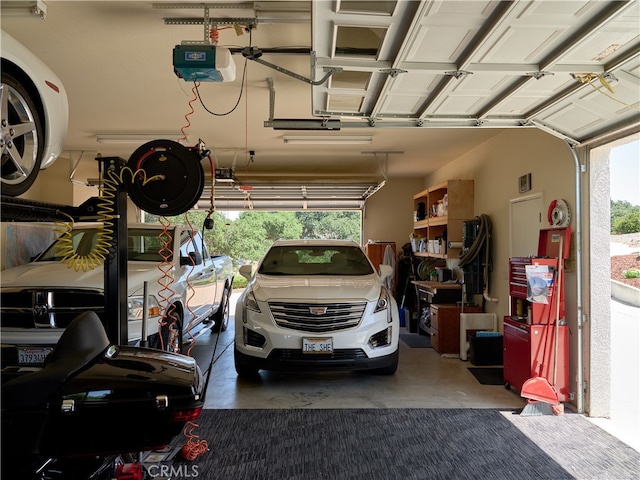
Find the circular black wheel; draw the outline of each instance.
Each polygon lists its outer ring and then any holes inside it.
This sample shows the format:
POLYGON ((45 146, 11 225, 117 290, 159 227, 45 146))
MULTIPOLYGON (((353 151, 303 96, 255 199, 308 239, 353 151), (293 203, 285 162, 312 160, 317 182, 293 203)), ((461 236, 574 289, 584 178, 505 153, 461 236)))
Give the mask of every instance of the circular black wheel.
POLYGON ((186 212, 193 207, 201 196, 204 186, 204 172, 198 155, 175 141, 159 139, 146 143, 134 151, 126 165, 133 173, 140 169, 144 170, 147 179, 153 179, 145 183, 145 176, 141 174, 134 175, 133 182, 126 182, 129 195, 134 204, 142 209, 154 215, 171 216, 178 215, 186 212))
POLYGON ((397 371, 399 360, 399 350, 397 350, 394 356, 394 358, 393 362, 389 365, 385 367, 375 370, 372 372, 381 375, 393 375, 397 371))
POLYGON ((243 363, 237 352, 234 347, 234 363, 236 372, 239 377, 249 379, 255 379, 259 373, 259 369, 249 365, 243 363))
POLYGON ((213 314, 213 318, 214 322, 212 326, 212 331, 217 332, 226 331, 228 327, 230 305, 229 304, 230 288, 229 290, 226 286, 221 299, 221 304, 217 312, 213 314))
POLYGON ((182 352, 183 342, 183 315, 177 306, 175 309, 169 311, 166 320, 165 318, 166 324, 161 327, 162 343, 160 347, 167 352, 180 353, 182 352))
POLYGON ((39 172, 42 159, 44 142, 43 128, 36 105, 30 94, 19 82, 6 72, 2 72, 0 95, 0 104, 2 115, 0 122, 1 133, 0 142, 2 149, 1 161, 2 189, 2 195, 17 196, 27 191, 33 184, 39 172))

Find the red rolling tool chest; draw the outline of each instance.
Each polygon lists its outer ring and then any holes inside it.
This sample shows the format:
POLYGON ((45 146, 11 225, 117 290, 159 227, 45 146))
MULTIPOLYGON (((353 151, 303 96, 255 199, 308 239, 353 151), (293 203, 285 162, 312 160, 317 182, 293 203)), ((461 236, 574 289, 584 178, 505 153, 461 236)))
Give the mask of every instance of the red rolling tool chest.
POLYGON ((538 375, 544 377, 556 388, 560 402, 569 400, 569 332, 565 320, 564 295, 564 276, 557 282, 558 258, 568 259, 570 249, 570 227, 541 229, 537 257, 519 257, 509 258, 510 315, 504 317, 504 353, 503 357, 505 387, 521 390, 523 382, 538 375), (546 304, 531 301, 526 272, 526 265, 539 265, 553 273, 553 284, 548 288, 546 304), (558 340, 557 351, 554 343, 556 325, 558 329, 558 340), (556 312, 558 297, 560 302, 558 320, 556 322, 556 312), (557 361, 554 366, 554 360, 557 356, 557 361))

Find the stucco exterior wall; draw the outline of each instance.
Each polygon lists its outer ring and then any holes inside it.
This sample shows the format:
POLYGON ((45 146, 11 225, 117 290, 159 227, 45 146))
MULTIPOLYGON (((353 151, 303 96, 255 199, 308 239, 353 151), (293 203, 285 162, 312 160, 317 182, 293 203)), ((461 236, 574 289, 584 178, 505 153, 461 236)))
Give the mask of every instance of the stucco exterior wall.
POLYGON ((591 273, 588 288, 590 309, 589 321, 585 323, 585 336, 591 340, 585 349, 585 377, 590 393, 586 400, 585 408, 595 417, 608 416, 610 411, 611 347, 611 299, 610 226, 610 202, 599 202, 594 200, 600 198, 610 198, 610 185, 609 148, 595 149, 590 152, 589 171, 589 187, 591 198, 588 220, 590 226, 588 255, 591 273))

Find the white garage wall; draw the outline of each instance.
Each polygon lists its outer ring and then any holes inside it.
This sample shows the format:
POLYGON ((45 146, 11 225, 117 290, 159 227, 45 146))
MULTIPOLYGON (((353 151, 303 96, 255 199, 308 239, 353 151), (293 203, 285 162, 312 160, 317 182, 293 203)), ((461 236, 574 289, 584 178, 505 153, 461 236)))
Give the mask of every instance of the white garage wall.
MULTIPOLYGON (((474 215, 487 214, 492 220, 492 245, 493 271, 490 277, 489 295, 500 300, 496 303, 486 302, 485 311, 497 314, 499 319, 508 314, 509 306, 508 273, 509 245, 509 200, 541 192, 545 208, 554 199, 566 199, 573 213, 575 209, 575 163, 568 147, 563 141, 537 129, 509 130, 496 136, 446 165, 426 178, 425 187, 450 179, 474 179, 474 215), (532 191, 520 194, 518 190, 518 177, 531 172, 532 191)), ((575 245, 575 237, 572 236, 571 257, 568 263, 565 278, 565 298, 567 322, 572 333, 570 341, 570 373, 571 391, 576 392, 577 345, 575 245)), ((574 218, 570 225, 575 229, 574 218)), ((588 190, 583 187, 583 194, 588 190)))
MULTIPOLYGON (((77 205, 74 202, 74 192, 69 177, 69 160, 63 157, 59 157, 54 164, 45 170, 41 171, 33 185, 27 192, 20 197, 29 200, 66 205, 77 205)), ((90 197, 89 193, 86 198, 90 197)))
MULTIPOLYGON (((398 249, 408 240, 413 228, 413 195, 431 185, 450 179, 473 179, 475 184, 474 211, 476 215, 487 214, 493 222, 492 241, 493 272, 490 279, 490 295, 499 299, 498 303, 487 303, 485 311, 496 313, 500 319, 508 312, 509 200, 538 192, 542 193, 545 206, 553 199, 562 198, 567 200, 572 210, 575 211, 575 165, 569 149, 563 141, 536 129, 512 129, 496 136, 424 178, 393 178, 388 180, 386 185, 368 200, 363 220, 363 242, 370 240, 394 241, 398 249), (532 180, 532 191, 522 194, 518 193, 518 177, 531 172, 532 180)), ((58 187, 69 182, 69 163, 63 158, 39 177, 27 198, 36 200, 47 197, 47 202, 76 205, 96 194, 95 189, 75 185, 70 189, 58 187)), ((573 334, 571 341, 571 370, 572 391, 575 391, 576 339, 576 310, 575 263, 570 261, 565 276, 567 320, 573 334)), ((575 239, 572 239, 572 260, 575 260, 575 239)))
MULTIPOLYGON (((495 137, 473 149, 465 155, 453 161, 427 178, 426 186, 450 179, 474 179, 474 203, 475 215, 486 214, 492 219, 492 254, 494 266, 490 281, 490 296, 499 298, 499 303, 487 305, 487 311, 496 313, 501 317, 508 314, 508 269, 509 247, 509 200, 537 193, 542 193, 545 206, 553 199, 564 198, 574 211, 575 195, 575 165, 569 149, 564 142, 543 132, 532 129, 509 131, 495 137), (518 192, 518 177, 531 172, 532 180, 532 190, 522 194, 518 192)), ((567 268, 567 282, 571 283, 571 275, 575 276, 575 268, 567 268)), ((567 298, 567 306, 575 300, 575 296, 567 298)))
POLYGON ((396 251, 399 253, 402 246, 409 241, 410 235, 413 231, 413 195, 418 193, 424 189, 424 178, 392 178, 387 181, 384 187, 367 200, 363 218, 363 234, 362 241, 364 245, 368 240, 381 241, 391 241, 396 243, 396 251))

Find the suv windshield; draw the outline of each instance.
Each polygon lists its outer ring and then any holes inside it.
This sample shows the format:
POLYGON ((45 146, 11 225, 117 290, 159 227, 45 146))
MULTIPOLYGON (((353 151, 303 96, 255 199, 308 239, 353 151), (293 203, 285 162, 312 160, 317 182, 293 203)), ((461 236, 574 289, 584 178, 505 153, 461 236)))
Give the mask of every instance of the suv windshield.
POLYGON ((273 246, 267 253, 257 273, 268 275, 345 275, 349 276, 368 275, 374 273, 372 266, 362 250, 354 246, 319 245, 299 246, 289 246, 273 246))

